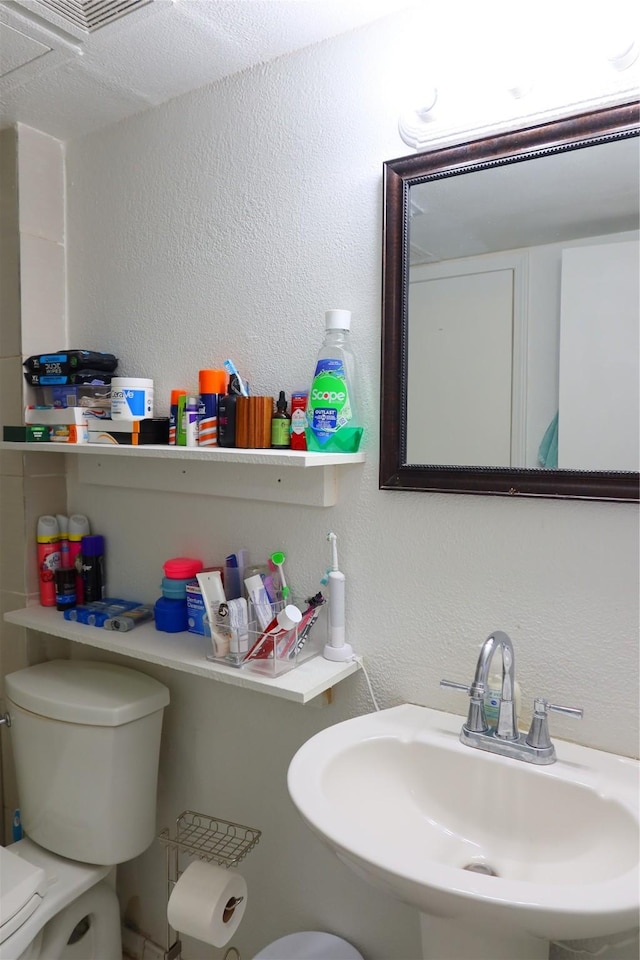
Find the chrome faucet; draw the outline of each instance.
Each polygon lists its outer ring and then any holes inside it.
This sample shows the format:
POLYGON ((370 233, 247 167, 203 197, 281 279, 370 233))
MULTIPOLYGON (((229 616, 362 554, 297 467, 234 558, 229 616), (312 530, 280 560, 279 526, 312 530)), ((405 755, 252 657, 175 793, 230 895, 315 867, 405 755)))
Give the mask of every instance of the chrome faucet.
POLYGON ((494 631, 483 643, 478 658, 474 679, 470 686, 447 680, 440 680, 440 686, 466 691, 470 699, 467 719, 461 728, 460 739, 462 743, 475 748, 536 764, 550 764, 556 760, 555 749, 548 734, 547 713, 551 710, 578 717, 584 716, 582 709, 551 704, 540 698, 534 700, 534 714, 530 730, 526 735, 518 731, 518 722, 514 697, 515 681, 515 658, 513 645, 508 635, 502 631, 494 631), (499 649, 502 655, 502 682, 497 724, 489 726, 485 711, 485 699, 488 689, 488 678, 493 657, 499 649))

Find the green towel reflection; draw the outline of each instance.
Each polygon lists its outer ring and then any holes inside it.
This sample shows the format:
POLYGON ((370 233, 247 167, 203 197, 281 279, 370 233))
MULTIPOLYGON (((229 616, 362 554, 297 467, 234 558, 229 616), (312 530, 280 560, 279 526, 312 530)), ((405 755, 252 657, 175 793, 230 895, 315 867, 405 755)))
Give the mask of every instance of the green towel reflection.
POLYGON ((558 432, 559 414, 557 411, 545 432, 539 447, 538 454, 538 461, 540 466, 550 469, 557 469, 558 463, 558 432))

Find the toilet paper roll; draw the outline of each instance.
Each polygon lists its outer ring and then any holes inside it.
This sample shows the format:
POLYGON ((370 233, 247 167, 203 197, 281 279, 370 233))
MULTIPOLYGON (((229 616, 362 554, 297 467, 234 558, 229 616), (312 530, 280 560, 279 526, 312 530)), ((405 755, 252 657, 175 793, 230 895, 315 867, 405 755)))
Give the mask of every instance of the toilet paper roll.
POLYGON ((242 919, 247 904, 247 885, 243 877, 236 872, 199 860, 191 862, 176 883, 168 901, 167 918, 174 930, 217 947, 225 946, 236 931, 242 919))

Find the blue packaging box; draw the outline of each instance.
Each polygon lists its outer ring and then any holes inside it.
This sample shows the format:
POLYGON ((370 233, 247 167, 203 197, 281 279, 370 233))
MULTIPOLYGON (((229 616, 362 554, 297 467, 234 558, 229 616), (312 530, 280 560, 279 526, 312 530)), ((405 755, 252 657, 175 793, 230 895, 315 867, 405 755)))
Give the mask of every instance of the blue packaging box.
POLYGON ((211 633, 209 625, 206 619, 206 611, 200 586, 196 578, 186 584, 187 615, 188 617, 188 632, 204 636, 211 637, 211 633))

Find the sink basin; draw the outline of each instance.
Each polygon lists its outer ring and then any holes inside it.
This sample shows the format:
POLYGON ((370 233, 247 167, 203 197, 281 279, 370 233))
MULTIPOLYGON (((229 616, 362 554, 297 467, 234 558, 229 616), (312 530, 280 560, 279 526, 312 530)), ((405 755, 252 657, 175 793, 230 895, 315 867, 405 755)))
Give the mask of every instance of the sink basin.
MULTIPOLYGON (((639 789, 637 761, 556 740, 558 760, 551 766, 538 766, 469 748, 458 741, 464 718, 408 704, 342 722, 317 734, 301 747, 289 765, 288 784, 290 795, 308 825, 359 875, 429 916, 488 928, 509 936, 540 939, 540 950, 524 951, 521 956, 544 956, 548 940, 589 938, 620 933, 637 925, 639 902, 639 789)), ((515 958, 519 955, 512 943, 503 954, 515 958)), ((494 944, 487 955, 499 956, 494 944)))

